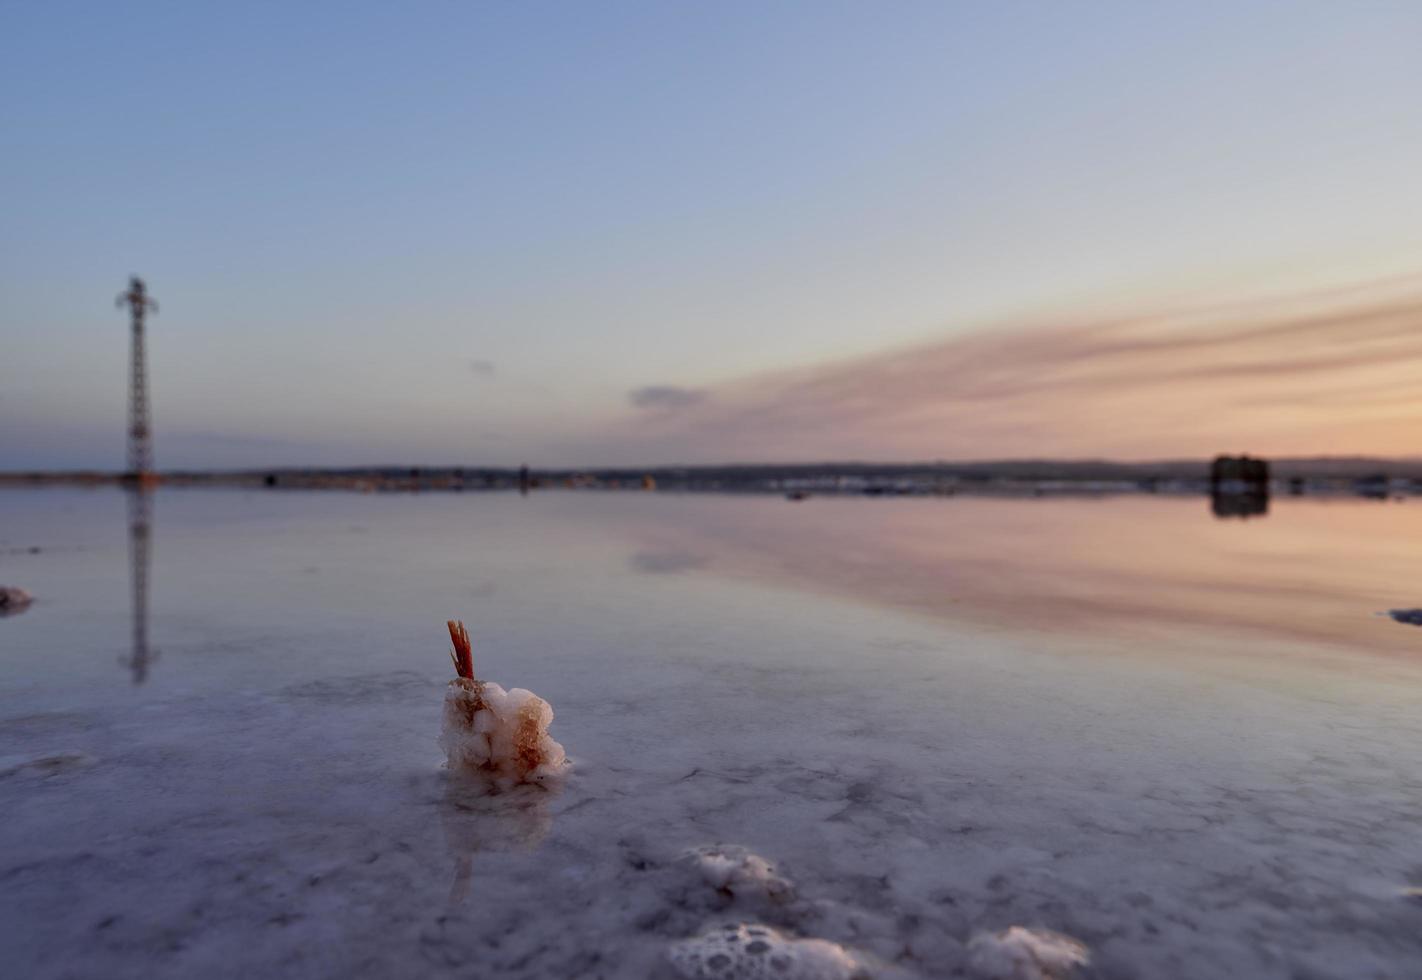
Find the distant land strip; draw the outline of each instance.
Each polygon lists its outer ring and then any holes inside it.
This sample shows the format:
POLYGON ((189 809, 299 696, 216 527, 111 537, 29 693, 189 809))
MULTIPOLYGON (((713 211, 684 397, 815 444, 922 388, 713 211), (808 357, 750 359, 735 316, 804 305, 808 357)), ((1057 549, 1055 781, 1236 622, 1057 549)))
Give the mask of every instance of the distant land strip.
MULTIPOLYGON (((947 494, 959 492, 1201 492, 1209 489, 1210 459, 1136 461, 1023 459, 990 461, 898 463, 845 462, 589 468, 509 468, 466 466, 380 466, 337 468, 287 468, 224 470, 170 470, 153 475, 150 481, 165 486, 356 490, 636 489, 700 492, 788 492, 868 494, 947 494)), ((1328 457, 1294 457, 1269 459, 1274 483, 1299 492, 1422 491, 1422 458, 1328 457)), ((51 485, 96 486, 124 483, 127 477, 120 472, 66 471, 0 472, 0 488, 51 485)))

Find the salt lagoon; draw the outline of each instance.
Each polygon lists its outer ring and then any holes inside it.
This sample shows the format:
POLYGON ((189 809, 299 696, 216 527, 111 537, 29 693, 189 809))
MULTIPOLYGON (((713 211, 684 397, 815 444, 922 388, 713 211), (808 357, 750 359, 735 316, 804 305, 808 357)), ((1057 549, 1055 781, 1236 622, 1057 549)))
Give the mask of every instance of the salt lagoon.
POLYGON ((188 490, 155 495, 143 683, 136 684, 126 499, 116 490, 0 492, 0 583, 28 590, 34 602, 0 622, 0 939, 8 975, 30 977, 591 977, 764 976, 1415 977, 1422 968, 1422 838, 1422 632, 1384 614, 1422 604, 1422 511, 1413 503, 1277 500, 1265 519, 1217 521, 1200 498, 820 500, 625 493, 374 495, 188 490), (446 772, 438 743, 451 617, 468 623, 480 673, 535 690, 555 707, 554 732, 574 764, 560 784, 493 795, 446 772))

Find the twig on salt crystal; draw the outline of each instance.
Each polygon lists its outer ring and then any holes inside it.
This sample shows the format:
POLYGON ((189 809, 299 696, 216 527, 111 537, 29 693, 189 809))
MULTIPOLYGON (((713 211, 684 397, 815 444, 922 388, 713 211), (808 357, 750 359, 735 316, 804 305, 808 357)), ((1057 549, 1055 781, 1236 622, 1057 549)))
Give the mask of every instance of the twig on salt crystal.
POLYGON ((544 784, 564 771, 567 765, 565 751, 546 731, 554 716, 551 706, 532 692, 519 688, 508 690, 491 681, 479 681, 474 678, 471 643, 463 622, 449 619, 447 625, 454 648, 450 655, 458 676, 447 684, 440 739, 450 768, 486 773, 501 790, 522 783, 544 784))
POLYGON ((472 663, 472 648, 467 629, 462 621, 448 620, 447 625, 454 648, 450 654, 458 677, 474 680, 474 675, 472 663))

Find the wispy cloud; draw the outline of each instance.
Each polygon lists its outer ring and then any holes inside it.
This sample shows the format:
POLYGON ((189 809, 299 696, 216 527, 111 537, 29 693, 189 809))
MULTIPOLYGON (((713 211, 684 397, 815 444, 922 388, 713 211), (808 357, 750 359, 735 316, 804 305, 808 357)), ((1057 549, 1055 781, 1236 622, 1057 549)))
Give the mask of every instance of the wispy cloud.
POLYGON ((627 394, 632 406, 642 409, 664 411, 672 411, 686 409, 699 405, 706 400, 706 393, 700 390, 666 385, 655 385, 634 389, 627 394))
POLYGON ((468 366, 471 372, 482 377, 491 378, 496 375, 496 365, 491 361, 483 359, 472 359, 468 362, 468 366))
POLYGON ((1245 449, 1261 452, 1422 452, 1422 280, 1367 290, 1324 294, 1265 304, 1128 317, 1045 327, 986 330, 902 350, 820 366, 748 377, 702 393, 661 386, 633 392, 633 405, 678 410, 643 414, 626 422, 619 437, 645 446, 650 458, 678 450, 683 459, 915 458, 1106 455, 1145 458, 1245 449))

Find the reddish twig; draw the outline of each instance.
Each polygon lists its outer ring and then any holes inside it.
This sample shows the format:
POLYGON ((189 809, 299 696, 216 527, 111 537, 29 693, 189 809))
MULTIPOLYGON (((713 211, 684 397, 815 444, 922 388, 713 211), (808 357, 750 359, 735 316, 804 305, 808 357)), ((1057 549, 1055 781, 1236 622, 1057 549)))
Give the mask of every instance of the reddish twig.
POLYGON ((468 633, 462 621, 449 620, 447 625, 454 647, 451 656, 458 676, 474 680, 474 675, 472 661, 472 648, 468 633))

